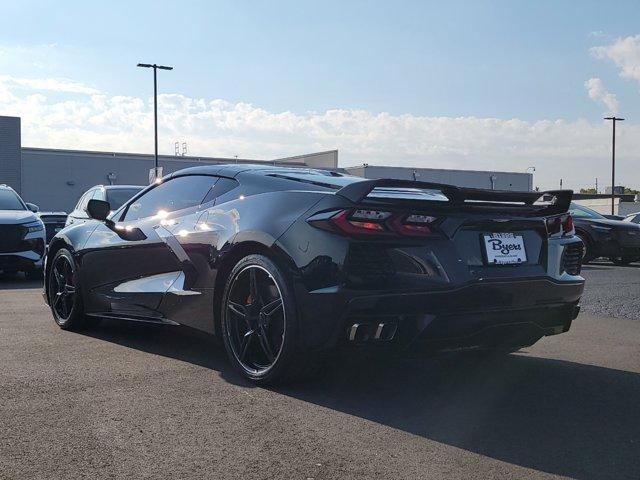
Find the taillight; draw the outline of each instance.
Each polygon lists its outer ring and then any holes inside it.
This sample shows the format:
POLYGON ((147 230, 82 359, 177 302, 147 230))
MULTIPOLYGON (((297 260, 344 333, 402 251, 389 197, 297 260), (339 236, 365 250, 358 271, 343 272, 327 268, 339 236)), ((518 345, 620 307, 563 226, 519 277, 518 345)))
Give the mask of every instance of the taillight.
POLYGON ((399 216, 394 219, 393 224, 395 231, 403 235, 416 235, 418 236, 431 235, 433 232, 434 225, 438 218, 432 216, 413 214, 406 216, 399 216))
POLYGON ((574 226, 573 217, 569 214, 565 214, 561 215, 547 218, 546 221, 548 236, 552 238, 571 236, 575 234, 575 230, 574 226))
POLYGON ((343 210, 317 215, 307 220, 312 225, 327 230, 344 233, 350 235, 376 235, 381 236, 394 235, 417 236, 430 235, 434 233, 434 225, 438 218, 426 215, 395 213, 386 211, 359 209, 354 210, 343 210))

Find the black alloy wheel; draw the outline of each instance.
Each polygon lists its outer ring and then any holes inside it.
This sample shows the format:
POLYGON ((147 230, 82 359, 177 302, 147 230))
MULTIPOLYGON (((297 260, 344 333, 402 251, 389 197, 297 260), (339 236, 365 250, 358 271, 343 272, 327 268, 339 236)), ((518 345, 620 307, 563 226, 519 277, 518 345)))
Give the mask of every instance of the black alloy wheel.
POLYGON ((250 255, 239 261, 229 276, 223 297, 222 312, 222 332, 226 350, 232 363, 244 376, 258 383, 266 384, 275 382, 290 374, 300 361, 293 362, 295 348, 296 328, 293 296, 284 275, 272 261, 261 255, 250 255))
POLYGON ((84 314, 78 289, 75 264, 72 256, 69 251, 65 249, 61 249, 56 254, 52 262, 48 278, 49 282, 48 287, 49 303, 56 323, 63 329, 71 329, 80 327, 83 323, 84 319, 84 314))

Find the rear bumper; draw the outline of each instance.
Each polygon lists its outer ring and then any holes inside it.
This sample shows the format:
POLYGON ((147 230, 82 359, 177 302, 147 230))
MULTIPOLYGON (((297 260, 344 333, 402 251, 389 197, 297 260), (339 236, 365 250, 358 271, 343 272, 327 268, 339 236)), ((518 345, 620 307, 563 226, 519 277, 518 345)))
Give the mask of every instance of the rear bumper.
POLYGON ((524 279, 509 281, 480 281, 456 287, 425 292, 413 292, 388 294, 379 292, 359 292, 337 289, 326 289, 306 294, 302 303, 302 329, 307 347, 321 349, 360 345, 406 351, 443 350, 468 348, 521 346, 531 344, 541 337, 567 331, 579 310, 579 301, 585 282, 577 276, 573 282, 558 281, 550 278, 524 279), (375 338, 381 324, 390 326, 387 332, 395 331, 391 339, 385 339, 384 333, 375 338), (354 337, 351 333, 354 324, 365 326, 364 330, 354 337))

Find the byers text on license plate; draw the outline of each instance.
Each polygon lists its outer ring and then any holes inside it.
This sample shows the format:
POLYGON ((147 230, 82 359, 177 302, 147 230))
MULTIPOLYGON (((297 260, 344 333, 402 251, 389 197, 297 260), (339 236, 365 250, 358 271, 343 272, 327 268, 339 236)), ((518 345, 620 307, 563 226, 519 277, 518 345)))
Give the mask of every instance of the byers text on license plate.
POLYGON ((512 233, 493 233, 483 236, 487 260, 488 264, 495 264, 499 265, 510 264, 518 264, 525 263, 527 260, 523 236, 512 233))

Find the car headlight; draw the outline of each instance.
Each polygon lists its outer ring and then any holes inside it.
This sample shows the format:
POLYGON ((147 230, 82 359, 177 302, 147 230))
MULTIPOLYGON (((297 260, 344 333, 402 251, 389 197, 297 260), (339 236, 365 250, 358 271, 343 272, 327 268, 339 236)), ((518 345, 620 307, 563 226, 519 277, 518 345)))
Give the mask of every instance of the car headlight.
POLYGON ((612 228, 603 226, 592 225, 592 228, 595 230, 603 232, 608 232, 612 230, 612 228))
POLYGON ((44 230, 44 224, 40 221, 24 225, 28 233, 32 233, 42 231, 44 230))

